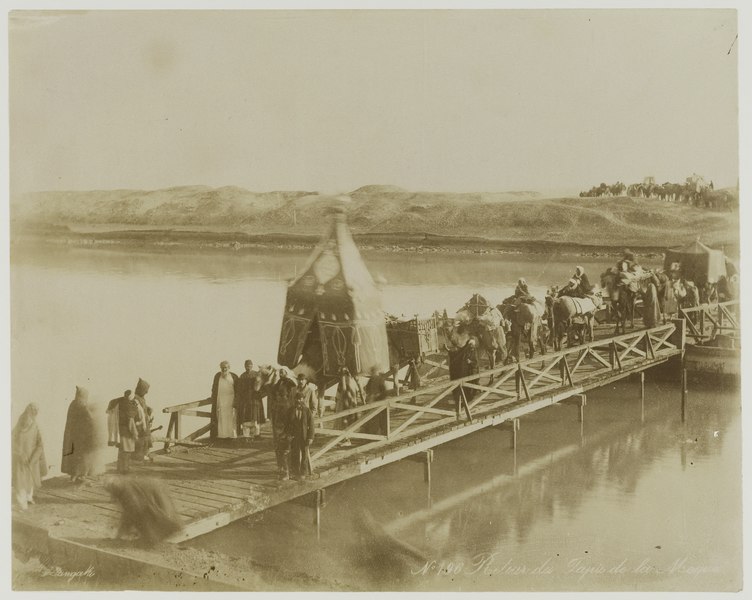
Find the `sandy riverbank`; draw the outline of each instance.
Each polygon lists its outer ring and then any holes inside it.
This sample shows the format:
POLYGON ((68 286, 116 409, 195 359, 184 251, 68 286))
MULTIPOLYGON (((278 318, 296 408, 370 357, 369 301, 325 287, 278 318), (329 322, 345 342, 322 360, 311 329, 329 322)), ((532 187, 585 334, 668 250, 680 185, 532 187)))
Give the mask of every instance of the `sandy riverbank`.
MULTIPOLYGON (((13 248, 44 245, 150 251, 157 252, 210 252, 309 251, 321 239, 316 235, 302 235, 285 233, 251 234, 240 232, 161 229, 127 229, 78 232, 64 228, 43 230, 27 229, 17 232, 12 238, 13 248)), ((395 233, 391 234, 354 234, 355 241, 362 251, 383 253, 462 254, 570 255, 575 256, 606 257, 620 255, 626 245, 641 256, 659 257, 670 245, 637 243, 607 245, 545 240, 499 240, 480 237, 448 236, 425 234, 395 233)), ((722 246, 731 257, 738 253, 738 244, 730 240, 722 246)))

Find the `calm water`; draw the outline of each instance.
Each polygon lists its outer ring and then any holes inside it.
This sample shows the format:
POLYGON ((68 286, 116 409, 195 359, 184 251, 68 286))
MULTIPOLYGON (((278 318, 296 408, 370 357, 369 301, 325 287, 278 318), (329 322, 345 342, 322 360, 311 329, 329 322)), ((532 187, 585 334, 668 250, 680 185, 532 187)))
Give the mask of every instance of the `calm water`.
MULTIPOLYGON (((702 382, 692 383, 688 423, 680 422, 678 386, 648 376, 645 424, 641 422, 637 383, 628 381, 590 395, 582 429, 574 407, 552 407, 522 420, 516 463, 507 431, 487 430, 437 449, 431 489, 423 481, 421 464, 405 460, 328 490, 321 544, 316 543, 311 510, 295 505, 283 506, 198 539, 192 544, 319 577, 332 585, 358 588, 477 590, 516 589, 738 589, 741 575, 741 490, 739 393, 702 382), (396 558, 392 548, 363 547, 354 517, 364 507, 394 538, 417 549, 424 560, 396 558)), ((12 342, 12 417, 14 422, 28 401, 37 401, 49 461, 58 469, 64 417, 76 385, 88 386, 93 400, 104 402, 135 386, 138 376, 151 382, 150 403, 156 408, 206 397, 219 361, 227 358, 238 372, 245 357, 261 363, 275 360, 286 282, 305 263, 305 253, 179 255, 61 248, 14 251, 11 264, 12 342)), ((584 265, 594 281, 607 264, 602 260, 482 256, 392 255, 365 255, 373 275, 383 279, 384 310, 399 314, 426 314, 436 309, 456 310, 476 291, 496 303, 512 292, 517 277, 526 277, 533 292, 540 296, 545 286, 566 281, 577 263, 584 265)))

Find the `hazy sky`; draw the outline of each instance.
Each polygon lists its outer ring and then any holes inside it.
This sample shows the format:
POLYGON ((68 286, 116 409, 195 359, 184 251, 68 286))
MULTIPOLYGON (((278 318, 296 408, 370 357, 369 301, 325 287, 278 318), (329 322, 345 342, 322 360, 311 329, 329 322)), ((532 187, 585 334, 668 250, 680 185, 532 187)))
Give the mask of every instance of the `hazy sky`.
POLYGON ((253 190, 298 189, 345 192, 367 184, 393 184, 413 190, 488 191, 577 188, 619 180, 630 183, 652 174, 660 181, 681 181, 695 171, 721 186, 736 185, 738 176, 737 65, 736 17, 734 10, 625 10, 453 11, 165 11, 61 13, 13 13, 9 19, 11 191, 129 188, 147 189, 194 184, 241 186, 253 190))

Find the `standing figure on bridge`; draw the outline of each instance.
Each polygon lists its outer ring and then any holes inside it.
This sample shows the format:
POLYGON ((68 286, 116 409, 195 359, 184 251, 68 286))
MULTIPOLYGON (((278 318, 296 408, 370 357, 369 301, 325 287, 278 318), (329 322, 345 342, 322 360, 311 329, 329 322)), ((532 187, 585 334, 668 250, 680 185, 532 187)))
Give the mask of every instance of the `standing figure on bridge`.
POLYGON ((315 416, 321 416, 323 412, 323 405, 320 405, 318 395, 318 390, 316 385, 309 382, 308 376, 302 372, 297 375, 298 384, 296 390, 296 396, 302 396, 305 404, 315 416))
POLYGON ((75 397, 69 406, 65 425, 61 466, 61 472, 69 474, 74 483, 80 482, 84 478, 98 475, 102 473, 104 468, 101 452, 104 442, 88 399, 89 395, 85 388, 77 386, 75 397))
POLYGON ((289 459, 290 441, 287 436, 286 432, 290 411, 294 408, 296 387, 295 374, 287 367, 283 366, 278 369, 279 379, 270 390, 268 398, 268 411, 272 427, 273 439, 279 478, 283 480, 289 480, 289 459))
POLYGON ((620 272, 633 272, 638 269, 638 264, 635 257, 634 253, 629 249, 625 249, 623 257, 620 261, 617 262, 617 270, 620 272))
POLYGON ((672 282, 677 282, 682 278, 681 273, 681 262, 672 262, 670 267, 668 271, 668 275, 672 282))
POLYGON ((285 432, 290 442, 290 468, 295 479, 300 481, 304 476, 312 474, 309 447, 314 437, 315 427, 313 413, 306 404, 306 397, 302 394, 296 393, 295 406, 289 411, 285 432))
POLYGON ((150 388, 150 384, 139 377, 135 390, 135 399, 138 416, 136 420, 138 435, 135 446, 135 451, 132 458, 137 461, 145 461, 150 463, 154 461, 149 455, 149 450, 153 445, 151 433, 151 427, 153 423, 154 417, 152 408, 146 404, 145 397, 150 388))
POLYGON ((118 419, 118 452, 117 471, 123 475, 129 472, 131 458, 136 449, 136 445, 138 437, 139 406, 131 391, 127 389, 121 397, 112 401, 115 405, 115 409, 118 419))
POLYGON ((253 361, 249 359, 244 362, 245 371, 239 376, 235 395, 236 405, 237 432, 239 436, 248 437, 249 432, 252 438, 260 435, 260 427, 266 420, 262 401, 257 385, 258 372, 253 369, 253 361))
MULTIPOLYGON (((448 364, 450 380, 460 379, 466 376, 479 373, 479 368, 477 356, 476 343, 474 338, 470 338, 464 346, 453 350, 449 350, 448 364)), ((474 396, 476 392, 475 388, 459 386, 453 390, 453 395, 455 402, 455 408, 458 418, 462 404, 463 392, 465 400, 470 401, 474 396)), ((477 379, 470 382, 477 383, 477 379)))
POLYGON ((220 371, 216 373, 213 380, 211 398, 211 438, 235 438, 237 418, 236 413, 236 391, 238 387, 238 376, 230 370, 230 365, 228 361, 221 361, 220 366, 220 371))
POLYGON ((22 510, 26 510, 29 502, 34 504, 33 494, 35 490, 41 486, 41 478, 47 474, 47 465, 41 436, 36 421, 38 410, 37 404, 31 403, 24 410, 12 432, 12 484, 16 500, 22 510))

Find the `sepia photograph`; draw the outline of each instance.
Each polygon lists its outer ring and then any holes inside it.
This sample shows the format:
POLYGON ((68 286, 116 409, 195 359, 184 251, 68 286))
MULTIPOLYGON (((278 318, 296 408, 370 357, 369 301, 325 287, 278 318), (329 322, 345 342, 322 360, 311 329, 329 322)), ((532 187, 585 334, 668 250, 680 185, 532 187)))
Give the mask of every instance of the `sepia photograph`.
POLYGON ((424 7, 216 8, 187 5, 170 9, 16 10, 7 11, 8 178, 6 192, 9 324, 6 395, 9 412, 7 562, 11 591, 460 592, 740 592, 743 588, 743 518, 740 177, 740 14, 734 6, 641 7, 424 7))

